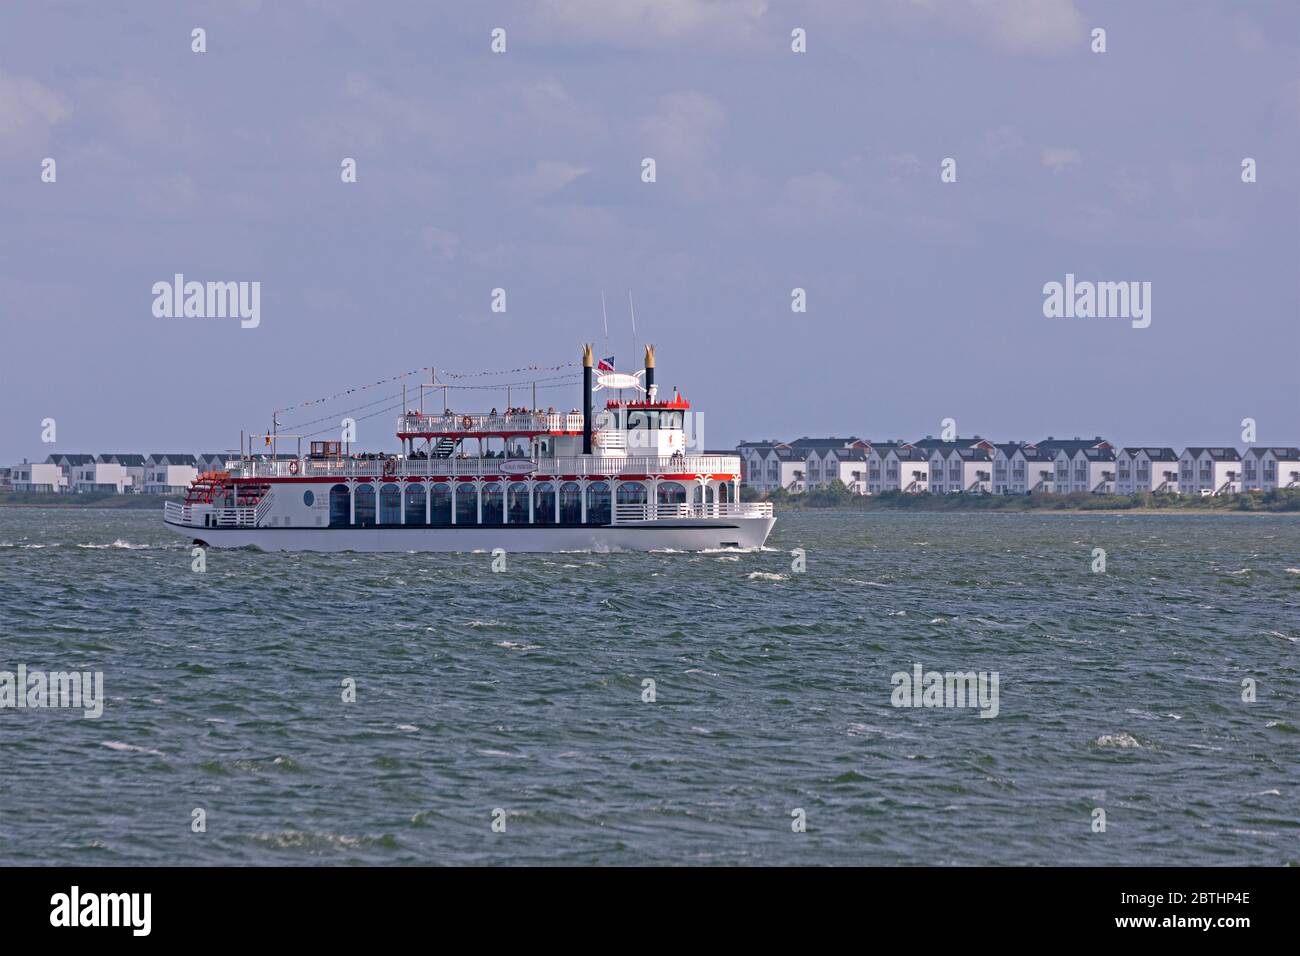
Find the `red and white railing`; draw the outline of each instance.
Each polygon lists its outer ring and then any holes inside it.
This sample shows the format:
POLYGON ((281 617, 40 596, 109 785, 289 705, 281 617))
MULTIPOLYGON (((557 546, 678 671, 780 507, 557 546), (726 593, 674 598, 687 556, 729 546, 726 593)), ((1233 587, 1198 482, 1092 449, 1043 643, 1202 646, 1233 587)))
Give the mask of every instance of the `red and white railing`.
POLYGON ((257 527, 260 519, 259 508, 253 506, 229 508, 202 505, 197 513, 193 505, 165 501, 164 510, 165 520, 169 523, 197 528, 208 527, 230 528, 235 527, 257 527))
POLYGON ((771 502, 723 502, 719 503, 681 503, 675 504, 653 503, 621 503, 614 506, 613 519, 616 524, 655 520, 703 518, 751 518, 772 517, 773 510, 771 502))
POLYGON ((531 459, 523 458, 331 459, 252 460, 228 462, 231 476, 242 478, 317 478, 322 479, 383 478, 511 476, 526 477, 530 475, 620 477, 624 475, 703 475, 728 479, 741 473, 739 456, 704 456, 606 457, 594 456, 531 459))
POLYGON ((547 413, 523 413, 507 415, 495 415, 478 413, 462 414, 412 414, 397 417, 397 430, 398 434, 434 434, 481 433, 485 432, 522 434, 556 432, 580 433, 584 427, 583 416, 579 414, 547 413))

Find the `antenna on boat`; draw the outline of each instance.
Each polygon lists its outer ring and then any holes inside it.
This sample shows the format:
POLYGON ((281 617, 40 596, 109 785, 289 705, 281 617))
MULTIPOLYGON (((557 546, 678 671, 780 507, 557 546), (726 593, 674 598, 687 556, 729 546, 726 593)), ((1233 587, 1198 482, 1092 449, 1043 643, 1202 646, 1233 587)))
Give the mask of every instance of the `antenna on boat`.
POLYGON ((601 290, 602 314, 604 330, 604 339, 607 349, 609 336, 608 327, 608 322, 604 289, 601 290))
POLYGON ((628 293, 629 301, 629 306, 631 317, 633 340, 633 345, 635 346, 637 337, 635 321, 635 315, 631 289, 628 293))

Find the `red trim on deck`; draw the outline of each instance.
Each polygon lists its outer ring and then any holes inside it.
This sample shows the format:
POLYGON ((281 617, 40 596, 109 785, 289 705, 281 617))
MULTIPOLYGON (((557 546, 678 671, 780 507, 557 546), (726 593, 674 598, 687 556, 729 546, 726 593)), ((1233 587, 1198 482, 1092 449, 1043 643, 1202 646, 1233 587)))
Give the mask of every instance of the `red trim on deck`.
MULTIPOLYGON (((320 484, 340 484, 351 480, 357 483, 420 483, 428 481, 469 483, 476 480, 522 482, 532 479, 536 481, 580 481, 584 476, 570 474, 558 475, 535 472, 527 475, 514 475, 486 474, 479 476, 454 476, 433 474, 425 476, 360 476, 350 479, 345 476, 314 476, 239 478, 226 479, 233 485, 320 484)), ((590 474, 585 476, 588 480, 646 481, 652 477, 647 474, 602 475, 590 474)), ((660 480, 683 481, 694 481, 699 473, 665 473, 657 476, 660 480)), ((707 479, 732 481, 739 475, 722 473, 710 473, 704 475, 707 479)))

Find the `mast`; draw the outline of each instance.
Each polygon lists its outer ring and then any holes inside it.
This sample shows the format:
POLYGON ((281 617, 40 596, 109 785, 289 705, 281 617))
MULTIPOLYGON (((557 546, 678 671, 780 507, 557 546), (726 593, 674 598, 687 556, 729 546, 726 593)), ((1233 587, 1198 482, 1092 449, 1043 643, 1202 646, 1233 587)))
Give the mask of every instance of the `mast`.
POLYGON ((583 455, 592 455, 592 423, 591 419, 593 376, 593 356, 591 344, 585 344, 583 351, 583 455))

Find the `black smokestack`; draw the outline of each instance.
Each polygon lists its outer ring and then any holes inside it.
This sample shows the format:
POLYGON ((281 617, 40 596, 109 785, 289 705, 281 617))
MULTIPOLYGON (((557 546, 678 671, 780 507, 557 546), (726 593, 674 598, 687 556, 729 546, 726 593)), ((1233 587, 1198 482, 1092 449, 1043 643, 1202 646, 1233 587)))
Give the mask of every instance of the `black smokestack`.
POLYGON ((647 344, 645 347, 645 386, 648 400, 654 401, 655 397, 655 359, 654 346, 647 344))
POLYGON ((584 420, 583 429, 583 455, 592 455, 592 404, 593 382, 593 361, 591 345, 585 345, 583 356, 583 401, 582 408, 584 420))

